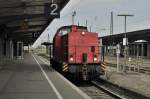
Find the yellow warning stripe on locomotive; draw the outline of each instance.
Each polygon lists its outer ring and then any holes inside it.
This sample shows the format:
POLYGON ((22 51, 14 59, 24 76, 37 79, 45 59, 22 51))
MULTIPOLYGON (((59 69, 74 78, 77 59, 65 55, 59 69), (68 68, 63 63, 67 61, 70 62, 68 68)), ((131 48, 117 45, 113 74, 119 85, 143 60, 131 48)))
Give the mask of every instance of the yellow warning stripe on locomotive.
POLYGON ((66 65, 63 65, 63 67, 62 71, 67 72, 68 72, 69 66, 68 68, 68 64, 64 64, 66 65))
POLYGON ((106 68, 106 63, 104 62, 102 62, 101 67, 104 71, 106 68))

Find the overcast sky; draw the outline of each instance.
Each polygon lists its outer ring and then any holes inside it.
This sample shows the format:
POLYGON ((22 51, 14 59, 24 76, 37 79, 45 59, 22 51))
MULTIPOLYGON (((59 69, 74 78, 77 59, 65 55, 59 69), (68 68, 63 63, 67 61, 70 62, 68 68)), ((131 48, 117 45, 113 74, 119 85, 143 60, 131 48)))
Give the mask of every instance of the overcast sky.
POLYGON ((49 32, 50 37, 50 41, 52 41, 52 39, 58 28, 64 25, 70 25, 72 20, 71 21, 72 12, 75 11, 76 11, 77 15, 76 13, 75 23, 78 24, 79 21, 80 25, 85 25, 86 21, 87 18, 88 22, 88 27, 92 26, 92 31, 97 32, 98 32, 99 36, 103 36, 111 34, 110 33, 110 14, 112 10, 114 14, 114 34, 121 33, 125 32, 124 31, 124 19, 123 17, 119 17, 116 15, 121 14, 134 14, 134 16, 132 17, 128 17, 127 20, 127 31, 132 31, 144 29, 149 29, 150 27, 150 11, 149 13, 150 7, 150 0, 70 0, 70 1, 66 7, 61 11, 61 18, 59 19, 55 19, 45 30, 42 34, 37 40, 34 44, 34 48, 35 47, 41 44, 41 42, 47 41, 48 40, 47 37, 49 32))

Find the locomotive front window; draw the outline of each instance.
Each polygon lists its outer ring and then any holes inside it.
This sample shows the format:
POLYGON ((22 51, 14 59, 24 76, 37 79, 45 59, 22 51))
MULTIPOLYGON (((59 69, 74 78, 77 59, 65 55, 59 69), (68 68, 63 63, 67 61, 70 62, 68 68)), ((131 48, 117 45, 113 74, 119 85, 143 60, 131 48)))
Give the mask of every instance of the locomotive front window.
POLYGON ((63 35, 67 34, 69 32, 67 31, 60 31, 60 34, 63 35))
POLYGON ((59 32, 59 35, 65 35, 71 31, 71 29, 69 28, 65 29, 61 29, 59 32))
POLYGON ((85 27, 77 27, 77 31, 80 32, 88 32, 87 28, 85 27))

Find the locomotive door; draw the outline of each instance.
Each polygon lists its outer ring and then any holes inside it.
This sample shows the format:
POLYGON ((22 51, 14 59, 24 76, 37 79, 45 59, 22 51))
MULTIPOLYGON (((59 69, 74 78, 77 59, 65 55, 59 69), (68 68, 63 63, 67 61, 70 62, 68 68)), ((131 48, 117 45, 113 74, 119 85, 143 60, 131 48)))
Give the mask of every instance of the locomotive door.
POLYGON ((68 45, 67 47, 68 43, 68 35, 64 35, 63 37, 62 35, 62 45, 61 43, 62 47, 62 60, 66 62, 68 61, 68 45))

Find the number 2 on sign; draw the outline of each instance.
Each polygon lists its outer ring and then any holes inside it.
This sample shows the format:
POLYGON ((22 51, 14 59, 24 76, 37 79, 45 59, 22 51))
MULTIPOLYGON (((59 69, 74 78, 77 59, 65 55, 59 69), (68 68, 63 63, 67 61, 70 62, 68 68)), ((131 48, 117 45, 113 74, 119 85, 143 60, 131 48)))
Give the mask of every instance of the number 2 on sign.
POLYGON ((51 10, 51 15, 58 15, 57 9, 58 11, 58 5, 56 4, 51 4, 52 12, 51 10))

